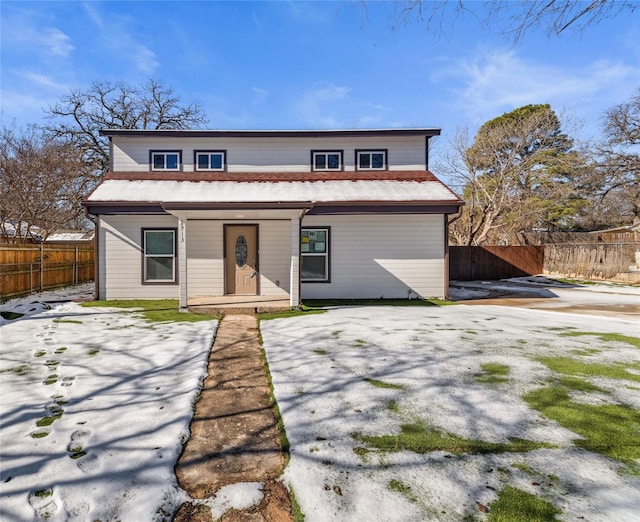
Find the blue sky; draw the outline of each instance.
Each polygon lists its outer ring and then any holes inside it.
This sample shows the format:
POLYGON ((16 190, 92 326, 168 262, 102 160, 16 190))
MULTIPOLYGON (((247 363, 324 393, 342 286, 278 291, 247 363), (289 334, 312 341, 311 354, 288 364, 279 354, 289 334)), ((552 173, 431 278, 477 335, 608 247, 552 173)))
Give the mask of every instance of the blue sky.
POLYGON ((603 110, 628 99, 640 83, 640 12, 618 16, 586 30, 549 38, 544 31, 530 32, 517 45, 502 35, 498 23, 487 29, 482 19, 482 4, 472 3, 481 16, 446 17, 442 34, 429 33, 419 21, 393 29, 395 2, 328 2, 135 2, 99 1, 35 2, 2 0, 1 8, 1 83, 2 125, 23 125, 43 122, 43 109, 73 89, 84 89, 93 81, 109 80, 140 84, 152 76, 173 87, 184 102, 197 101, 208 115, 210 129, 288 129, 442 127, 445 143, 460 126, 468 126, 472 135, 483 122, 528 103, 550 103, 556 111, 585 126, 572 134, 581 137, 598 136, 603 110))

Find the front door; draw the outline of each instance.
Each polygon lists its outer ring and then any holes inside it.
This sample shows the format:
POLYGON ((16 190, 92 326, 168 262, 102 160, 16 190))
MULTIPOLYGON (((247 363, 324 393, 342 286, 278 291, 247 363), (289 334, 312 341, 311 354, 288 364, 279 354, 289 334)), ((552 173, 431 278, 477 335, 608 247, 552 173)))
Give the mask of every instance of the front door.
POLYGON ((226 225, 225 230, 225 256, 226 260, 225 273, 225 288, 226 294, 247 295, 257 295, 258 288, 257 283, 259 278, 258 271, 258 251, 257 247, 258 225, 226 225))

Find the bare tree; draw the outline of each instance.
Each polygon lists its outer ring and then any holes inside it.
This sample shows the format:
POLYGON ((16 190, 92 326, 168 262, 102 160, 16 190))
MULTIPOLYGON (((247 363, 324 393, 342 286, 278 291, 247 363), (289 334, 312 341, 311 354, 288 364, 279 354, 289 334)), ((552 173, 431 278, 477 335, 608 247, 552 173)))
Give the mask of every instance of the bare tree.
POLYGON ((543 29, 549 36, 561 34, 569 29, 581 31, 606 19, 612 18, 626 12, 630 13, 640 8, 640 4, 633 0, 589 0, 585 1, 567 0, 530 0, 523 2, 515 2, 507 0, 490 0, 483 2, 473 2, 469 0, 444 0, 436 1, 414 0, 396 2, 395 18, 397 24, 404 24, 416 21, 423 23, 428 30, 441 34, 445 32, 444 24, 450 15, 453 24, 457 16, 466 15, 477 17, 483 16, 485 23, 489 26, 502 20, 507 23, 506 35, 515 42, 520 41, 528 31, 535 29, 543 29))
POLYGON ((184 105, 171 88, 154 79, 151 79, 139 87, 120 82, 95 82, 86 90, 73 90, 47 111, 51 123, 44 128, 52 139, 67 141, 80 148, 90 164, 97 164, 102 173, 107 172, 109 165, 109 153, 108 140, 98 134, 101 129, 176 129, 197 128, 208 121, 200 106, 195 102, 184 105))
POLYGON ((26 132, 21 133, 11 129, 3 128, 0 132, 0 231, 4 237, 19 242, 25 241, 36 227, 43 238, 78 217, 82 211, 80 203, 97 180, 98 170, 84 158, 81 151, 72 143, 53 142, 47 139, 34 127, 30 127, 26 132), (15 229, 15 234, 8 234, 8 224, 15 229))
POLYGON ((556 227, 573 214, 584 204, 582 196, 576 189, 576 178, 581 179, 586 167, 583 157, 572 149, 573 141, 561 131, 559 119, 549 105, 528 105, 489 121, 480 128, 471 145, 465 132, 458 135, 453 154, 442 168, 451 176, 460 181, 466 205, 451 228, 452 237, 457 244, 474 245, 486 243, 517 243, 523 240, 522 232, 537 228, 547 229, 556 227))
POLYGON ((583 213, 583 228, 593 227, 598 228, 616 226, 640 220, 640 87, 628 100, 609 109, 604 115, 603 142, 593 147, 596 156, 593 173, 589 179, 589 188, 593 195, 592 205, 583 213))

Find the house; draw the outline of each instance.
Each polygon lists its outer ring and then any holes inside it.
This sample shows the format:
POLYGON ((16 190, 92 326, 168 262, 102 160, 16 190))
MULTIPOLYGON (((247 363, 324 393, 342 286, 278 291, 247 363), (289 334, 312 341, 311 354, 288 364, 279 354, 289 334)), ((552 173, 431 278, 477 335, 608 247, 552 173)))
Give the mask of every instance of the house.
POLYGON ((448 215, 457 213, 463 202, 428 170, 429 139, 440 134, 440 129, 407 129, 369 130, 237 131, 207 130, 103 130, 110 141, 111 171, 83 204, 97 226, 97 295, 99 299, 178 298, 182 309, 195 297, 237 295, 280 297, 296 308, 302 299, 353 298, 412 298, 445 297, 448 292, 448 215))

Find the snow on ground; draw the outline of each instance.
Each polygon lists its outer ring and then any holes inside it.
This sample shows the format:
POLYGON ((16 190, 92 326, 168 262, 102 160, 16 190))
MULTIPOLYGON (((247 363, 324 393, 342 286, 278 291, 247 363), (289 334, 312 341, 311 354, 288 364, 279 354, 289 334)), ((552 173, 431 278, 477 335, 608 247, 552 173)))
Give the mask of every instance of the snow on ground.
POLYGON ((5 303, 0 310, 27 313, 22 318, 0 322, 0 413, 1 417, 0 519, 10 521, 124 520, 135 521, 168 520, 187 495, 176 484, 174 466, 187 437, 193 402, 206 371, 208 354, 217 325, 216 321, 193 323, 148 323, 137 314, 123 313, 122 309, 84 308, 70 300, 91 298, 91 287, 81 287, 75 291, 49 292, 5 303), (50 425, 38 426, 39 420, 57 418, 50 425))
MULTIPOLYGON (((569 313, 501 306, 461 304, 447 307, 334 309, 325 314, 261 322, 261 327, 277 397, 291 445, 291 460, 284 477, 293 488, 308 521, 484 519, 476 503, 489 504, 507 483, 548 499, 563 510, 562 520, 640 520, 640 479, 621 470, 621 465, 572 445, 575 435, 527 407, 521 396, 548 381, 551 372, 534 357, 597 348, 590 362, 639 361, 640 351, 624 343, 602 341, 596 337, 562 337, 567 328, 640 336, 638 321, 627 313, 616 317, 569 313), (421 455, 407 451, 359 456, 353 449, 367 444, 355 441, 351 434, 378 435, 399 433, 401 424, 420 421, 464 437, 503 442, 514 436, 553 443, 559 447, 531 452, 456 456, 441 451, 421 455), (510 366, 509 385, 480 384, 473 378, 488 361, 510 366), (385 389, 372 386, 365 377, 399 385, 404 389, 385 389), (404 494, 391 489, 390 482, 408 488, 404 494)), ((0 310, 26 313, 21 319, 0 321, 0 519, 19 522, 37 520, 168 520, 187 495, 177 486, 173 468, 187 433, 197 388, 206 371, 207 356, 217 323, 152 324, 119 309, 82 308, 72 300, 92 298, 89 285, 74 292, 58 291, 4 303, 0 310), (62 414, 49 426, 37 427, 38 420, 62 414)), ((554 294, 550 301, 573 305, 586 301, 607 306, 638 303, 640 290, 626 287, 551 287, 545 282, 536 295, 554 294)), ((240 508, 260 501, 260 483, 231 485, 204 502, 217 517, 230 506, 240 508)), ((640 408, 640 391, 634 383, 598 379, 597 384, 611 393, 594 398, 640 408)), ((458 297, 477 298, 513 281, 455 288, 458 297)))
MULTIPOLYGON (((640 520, 640 478, 624 472, 622 464, 576 447, 572 442, 578 436, 529 408, 522 395, 548 383, 552 372, 534 358, 545 355, 580 357, 572 350, 598 349, 587 362, 640 362, 640 350, 623 342, 605 342, 594 336, 563 337, 567 331, 616 333, 639 337, 638 315, 614 317, 490 305, 460 305, 439 307, 335 308, 324 314, 261 322, 261 329, 277 399, 291 446, 291 460, 284 474, 309 522, 366 520, 387 521, 485 519, 476 503, 490 504, 506 484, 543 497, 563 510, 561 520, 624 521, 640 520), (399 433, 401 424, 419 422, 462 437, 503 443, 514 437, 555 444, 558 449, 540 449, 532 452, 479 455, 452 455, 442 451, 421 454, 405 451, 359 455, 353 449, 368 445, 354 439, 353 434, 390 435, 399 433), (509 384, 483 384, 475 379, 485 363, 500 363, 510 367, 509 384), (400 390, 372 386, 365 378, 403 386, 400 390)), ((553 299, 574 301, 602 299, 606 306, 629 299, 640 305, 640 289, 627 289, 617 294, 611 289, 584 287, 574 289, 560 288, 553 299)), ((594 400, 640 407, 640 389, 635 382, 599 378, 597 384, 611 393, 598 395, 594 400)))

